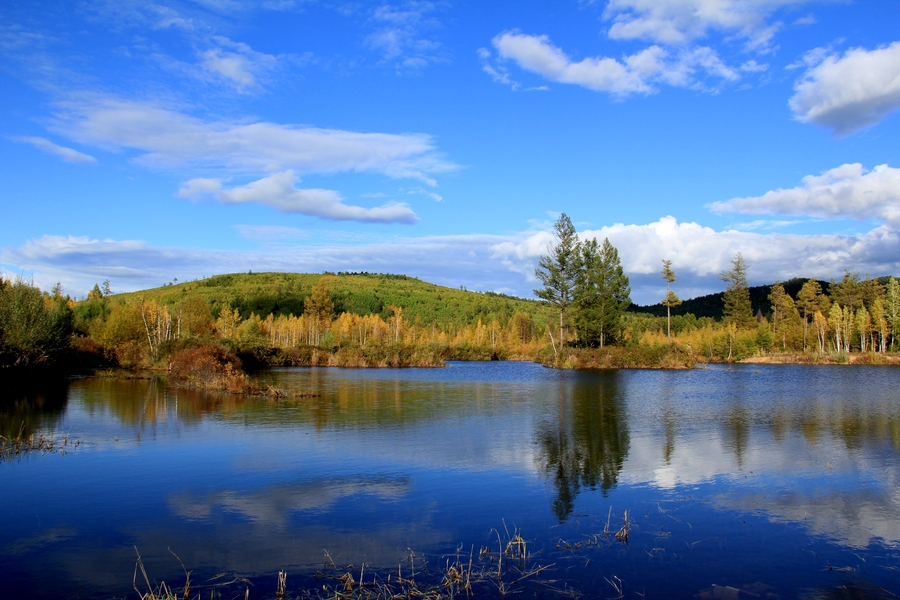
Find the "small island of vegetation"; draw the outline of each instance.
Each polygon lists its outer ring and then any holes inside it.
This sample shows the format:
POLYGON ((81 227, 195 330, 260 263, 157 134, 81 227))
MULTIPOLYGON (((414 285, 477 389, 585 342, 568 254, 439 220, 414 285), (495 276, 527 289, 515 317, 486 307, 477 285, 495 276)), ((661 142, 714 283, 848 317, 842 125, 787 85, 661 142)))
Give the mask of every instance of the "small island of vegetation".
POLYGON ((721 278, 727 284, 724 293, 682 302, 671 286, 678 280, 669 260, 661 258, 661 303, 647 307, 631 305, 629 280, 622 268, 617 250, 609 241, 581 240, 565 213, 555 224, 555 241, 536 269, 539 302, 491 292, 482 293, 433 285, 408 276, 349 272, 314 274, 268 273, 227 274, 130 293, 113 293, 107 280, 78 301, 64 294, 60 285, 44 293, 28 281, 0 279, 0 373, 7 379, 52 370, 99 368, 158 372, 183 385, 232 391, 253 391, 245 370, 270 365, 371 367, 440 366, 447 360, 529 360, 560 368, 691 368, 699 362, 735 361, 825 363, 894 363, 900 319, 900 286, 894 277, 862 279, 848 270, 839 282, 797 279, 751 288, 747 281, 748 265, 739 252, 721 278))

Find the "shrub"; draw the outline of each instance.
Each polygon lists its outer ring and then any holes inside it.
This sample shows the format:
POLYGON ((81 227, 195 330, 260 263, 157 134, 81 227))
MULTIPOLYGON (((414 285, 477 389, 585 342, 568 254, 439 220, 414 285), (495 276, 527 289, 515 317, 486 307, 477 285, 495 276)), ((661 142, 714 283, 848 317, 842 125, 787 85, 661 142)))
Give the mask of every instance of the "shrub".
POLYGON ((245 391, 248 385, 248 378, 241 368, 241 362, 234 354, 219 346, 210 344, 179 350, 172 355, 169 366, 169 373, 171 378, 199 388, 208 389, 223 390, 237 393, 245 391))

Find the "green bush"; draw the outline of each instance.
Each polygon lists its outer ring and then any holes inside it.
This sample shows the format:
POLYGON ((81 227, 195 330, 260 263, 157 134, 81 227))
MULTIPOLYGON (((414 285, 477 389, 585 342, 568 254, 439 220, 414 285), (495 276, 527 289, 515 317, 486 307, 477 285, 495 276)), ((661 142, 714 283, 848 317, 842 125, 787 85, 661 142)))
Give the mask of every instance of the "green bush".
POLYGON ((73 319, 72 312, 64 298, 44 296, 37 287, 20 279, 13 282, 0 279, 0 368, 17 370, 54 364, 68 349, 73 319))

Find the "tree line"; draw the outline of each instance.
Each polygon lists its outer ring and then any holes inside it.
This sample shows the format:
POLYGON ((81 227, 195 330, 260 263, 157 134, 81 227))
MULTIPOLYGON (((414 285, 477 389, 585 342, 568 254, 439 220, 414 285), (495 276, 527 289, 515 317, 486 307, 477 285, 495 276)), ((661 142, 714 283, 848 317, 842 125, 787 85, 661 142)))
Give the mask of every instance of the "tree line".
POLYGON ((0 373, 24 372, 54 364, 72 364, 72 357, 88 357, 90 364, 167 368, 173 355, 182 349, 212 344, 262 364, 337 364, 358 365, 437 364, 446 359, 520 358, 564 366, 666 366, 665 352, 677 352, 704 360, 735 360, 759 353, 801 353, 815 358, 846 359, 850 353, 884 354, 897 351, 900 334, 900 284, 893 278, 877 280, 849 272, 825 290, 814 278, 790 295, 779 281, 770 288, 768 313, 751 309, 747 274, 750 267, 739 252, 720 276, 725 285, 722 319, 671 314, 681 302, 673 286, 677 281, 671 260, 661 258, 661 305, 667 309, 664 317, 630 312, 630 285, 616 249, 608 240, 580 239, 569 217, 563 213, 554 225, 554 238, 534 273, 543 286, 534 291, 546 308, 507 297, 435 287, 433 308, 416 286, 428 286, 411 278, 375 276, 383 287, 357 296, 332 292, 329 286, 346 287, 354 274, 326 274, 298 296, 297 280, 289 281, 295 295, 279 295, 271 302, 263 289, 254 296, 248 285, 231 301, 209 296, 211 289, 242 275, 223 275, 161 295, 149 291, 113 295, 108 281, 96 286, 79 302, 64 294, 60 285, 45 293, 28 281, 0 279, 0 373), (599 363, 596 358, 626 351, 632 354, 614 363, 599 363), (279 305, 291 311, 267 309, 279 305), (484 312, 487 305, 501 310, 484 312))

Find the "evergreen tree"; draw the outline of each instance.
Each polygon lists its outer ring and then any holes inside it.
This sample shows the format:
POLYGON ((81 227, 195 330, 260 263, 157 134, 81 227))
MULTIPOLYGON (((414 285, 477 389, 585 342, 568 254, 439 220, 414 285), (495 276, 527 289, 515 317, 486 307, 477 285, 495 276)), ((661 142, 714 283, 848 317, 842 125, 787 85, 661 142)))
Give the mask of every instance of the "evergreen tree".
POLYGON ((576 322, 580 339, 584 345, 601 347, 618 339, 622 331, 622 317, 630 303, 630 290, 628 277, 624 274, 616 248, 606 239, 599 247, 596 238, 581 244, 581 258, 578 272, 576 290, 576 322))
POLYGON ((304 315, 311 318, 313 326, 313 336, 314 344, 318 345, 320 340, 320 336, 323 332, 330 324, 334 316, 334 304, 326 284, 324 281, 320 281, 311 289, 311 295, 304 298, 304 315))
POLYGON ((862 305, 863 290, 863 286, 858 274, 852 274, 846 270, 843 279, 839 282, 835 283, 833 279, 831 280, 830 291, 833 300, 838 303, 841 307, 848 307, 851 311, 855 311, 858 307, 862 305))
POLYGON ((804 283, 798 294, 796 304, 797 308, 803 311, 804 332, 803 335, 803 346, 805 351, 807 347, 807 331, 809 319, 808 318, 809 314, 814 314, 818 306, 822 292, 821 285, 814 279, 810 279, 804 283))
POLYGON ((771 302, 773 314, 773 335, 780 338, 783 352, 787 351, 788 334, 791 333, 792 342, 791 345, 794 346, 793 333, 797 327, 799 319, 799 315, 794 302, 790 295, 786 293, 784 287, 780 282, 776 281, 771 288, 768 298, 771 302))
POLYGON ((724 319, 726 323, 733 323, 739 327, 749 328, 753 322, 753 317, 749 292, 749 286, 746 274, 749 267, 739 251, 732 261, 732 269, 721 273, 719 278, 728 284, 723 296, 724 304, 724 319))
POLYGON ((667 291, 666 296, 662 303, 667 309, 667 341, 671 344, 671 308, 683 303, 670 288, 671 283, 676 281, 675 273, 671 268, 672 261, 667 259, 662 259, 663 267, 661 274, 662 278, 666 280, 667 284, 667 291))
POLYGON ((780 313, 780 309, 783 304, 786 293, 784 287, 777 279, 774 284, 770 287, 770 292, 768 296, 772 308, 773 326, 773 334, 776 332, 779 324, 779 318, 785 317, 780 313))
POLYGON ((565 344, 565 324, 568 310, 573 301, 580 258, 579 254, 580 246, 575 228, 567 215, 562 213, 555 225, 556 242, 549 247, 549 254, 540 258, 538 267, 535 271, 535 276, 544 284, 543 288, 534 290, 536 295, 559 312, 560 348, 565 344))

